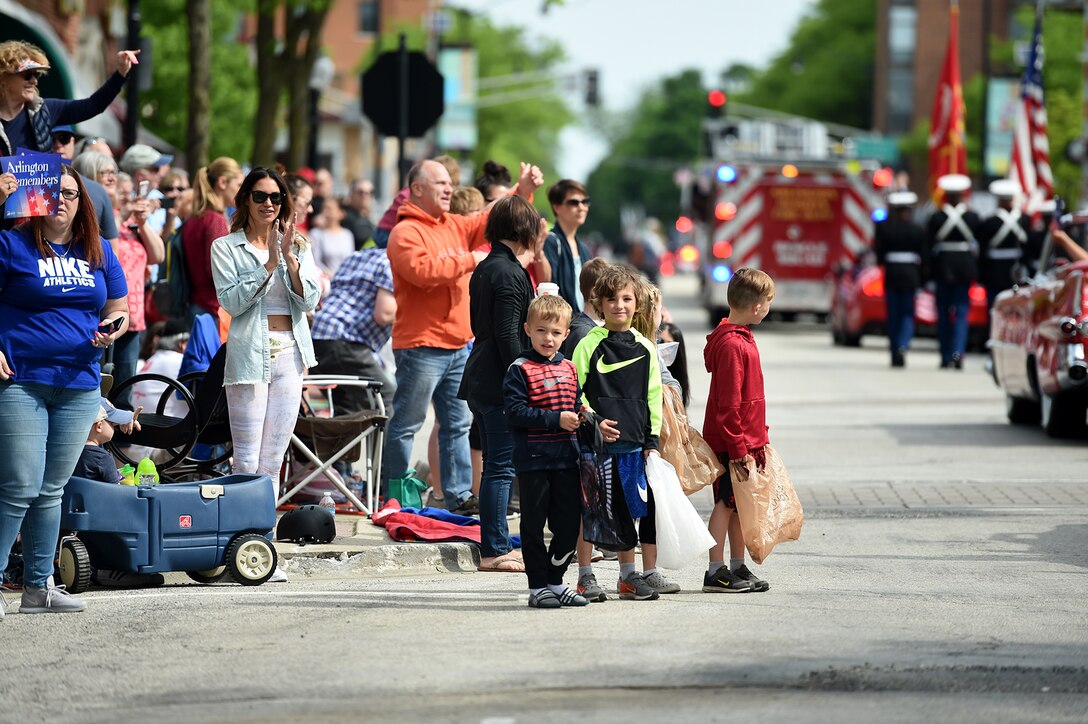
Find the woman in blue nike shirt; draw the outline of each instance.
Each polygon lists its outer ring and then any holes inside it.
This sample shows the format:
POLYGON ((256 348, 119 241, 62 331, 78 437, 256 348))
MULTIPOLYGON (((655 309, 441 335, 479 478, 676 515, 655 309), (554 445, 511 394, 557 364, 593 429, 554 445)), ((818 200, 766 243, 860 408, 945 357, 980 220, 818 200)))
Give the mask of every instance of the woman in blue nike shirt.
MULTIPOLYGON (((86 605, 52 584, 54 554, 60 527, 60 500, 63 488, 73 471, 100 405, 100 357, 103 349, 127 331, 127 289, 124 273, 109 244, 103 244, 92 204, 85 202, 85 187, 70 166, 63 166, 55 215, 31 218, 13 230, 0 232, 0 561, 5 561, 21 528, 24 554, 24 587, 20 609, 21 613, 57 613, 82 611, 86 605), (100 323, 120 321, 108 334, 98 331, 100 323)), ((0 620, 7 603, 0 597, 0 620)))

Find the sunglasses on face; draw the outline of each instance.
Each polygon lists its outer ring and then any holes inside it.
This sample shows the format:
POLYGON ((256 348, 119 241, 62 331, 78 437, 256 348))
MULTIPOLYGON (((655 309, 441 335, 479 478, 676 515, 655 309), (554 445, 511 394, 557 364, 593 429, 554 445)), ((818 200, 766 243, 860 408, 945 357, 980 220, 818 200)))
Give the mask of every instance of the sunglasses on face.
POLYGON ((31 70, 26 70, 19 74, 25 81, 36 80, 42 79, 45 75, 45 71, 40 69, 33 69, 31 70))
POLYGON ((579 199, 575 198, 568 199, 564 201, 565 205, 572 208, 576 208, 583 205, 588 208, 591 203, 591 199, 588 197, 579 199))
POLYGON ((74 135, 70 133, 65 132, 61 132, 53 135, 53 141, 62 145, 66 145, 70 143, 74 140, 74 135))
POLYGON ((251 191, 251 198, 253 202, 259 205, 263 204, 267 201, 269 201, 275 206, 281 205, 283 200, 283 194, 280 192, 275 192, 269 193, 257 190, 251 191))
POLYGON ((174 192, 180 192, 186 190, 185 186, 175 185, 176 186, 165 187, 160 189, 163 193, 174 192))
POLYGON ((78 190, 70 189, 62 189, 59 193, 62 198, 69 201, 73 201, 80 198, 80 193, 78 190))

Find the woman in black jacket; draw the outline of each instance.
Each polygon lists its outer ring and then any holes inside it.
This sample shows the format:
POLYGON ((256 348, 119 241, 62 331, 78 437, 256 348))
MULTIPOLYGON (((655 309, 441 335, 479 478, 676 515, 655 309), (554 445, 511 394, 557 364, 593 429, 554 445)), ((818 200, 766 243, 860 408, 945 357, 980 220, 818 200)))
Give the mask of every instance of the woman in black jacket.
POLYGON ((481 544, 481 570, 521 572, 525 567, 509 541, 506 516, 514 470, 512 460, 512 437, 503 412, 502 380, 508 367, 530 344, 524 330, 527 309, 534 292, 526 267, 532 261, 535 249, 547 232, 547 224, 531 204, 517 195, 499 199, 491 210, 485 228, 485 237, 492 245, 491 253, 475 268, 469 283, 471 325, 475 338, 458 395, 467 401, 481 429, 484 463, 480 494, 481 544))

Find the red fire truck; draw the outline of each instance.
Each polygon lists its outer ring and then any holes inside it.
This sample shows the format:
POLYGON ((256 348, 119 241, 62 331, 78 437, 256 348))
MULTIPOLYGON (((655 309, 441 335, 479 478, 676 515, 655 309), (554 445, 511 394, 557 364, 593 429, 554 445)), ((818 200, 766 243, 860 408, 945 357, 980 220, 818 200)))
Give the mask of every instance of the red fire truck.
MULTIPOLYGON (((772 276, 776 284, 775 312, 789 319, 798 313, 814 313, 822 319, 829 313, 834 283, 833 271, 839 264, 852 265, 872 246, 874 215, 884 214, 884 203, 872 180, 880 164, 860 157, 861 140, 871 138, 870 132, 735 104, 730 105, 748 118, 713 116, 703 120, 709 158, 697 183, 702 216, 711 221, 702 225, 702 301, 715 323, 727 308, 726 289, 735 268, 758 267, 772 276)), ((881 172, 890 184, 891 170, 881 172)))

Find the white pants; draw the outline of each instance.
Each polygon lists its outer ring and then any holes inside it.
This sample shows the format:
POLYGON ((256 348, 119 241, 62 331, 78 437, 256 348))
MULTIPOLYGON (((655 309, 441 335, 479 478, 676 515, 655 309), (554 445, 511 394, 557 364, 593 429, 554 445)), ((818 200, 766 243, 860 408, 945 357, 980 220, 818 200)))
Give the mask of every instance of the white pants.
MULTIPOLYGON (((252 473, 269 475, 272 479, 275 498, 279 498, 279 477, 281 468, 300 409, 302 388, 303 365, 298 348, 292 346, 275 356, 271 364, 271 383, 226 385, 225 389, 228 405, 233 446, 232 472, 236 474, 252 473)), ((274 338, 279 337, 293 344, 293 335, 289 332, 273 332, 269 334, 274 338)))

